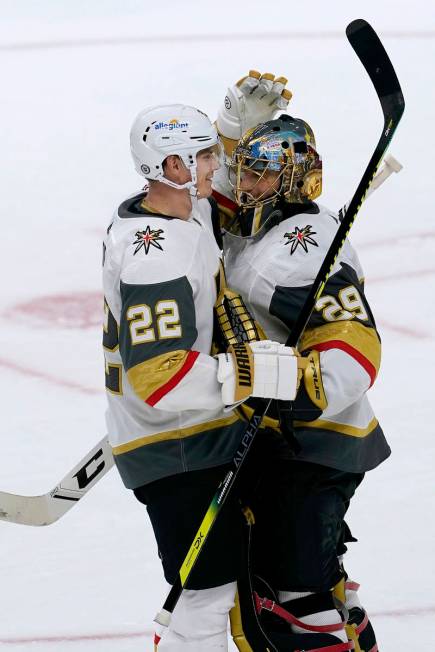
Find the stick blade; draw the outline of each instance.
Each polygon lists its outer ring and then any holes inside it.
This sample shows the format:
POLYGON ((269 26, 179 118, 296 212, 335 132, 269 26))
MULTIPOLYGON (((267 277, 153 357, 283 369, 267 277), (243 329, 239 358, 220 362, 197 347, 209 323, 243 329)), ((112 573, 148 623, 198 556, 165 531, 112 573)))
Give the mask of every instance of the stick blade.
POLYGON ((35 496, 27 496, 0 492, 0 520, 23 525, 36 526, 45 526, 54 523, 73 507, 114 465, 114 460, 108 440, 106 436, 67 474, 55 488, 46 494, 35 496))
POLYGON ((0 520, 24 525, 39 526, 49 525, 60 517, 50 512, 50 501, 45 495, 37 496, 23 496, 15 495, 4 492, 0 492, 0 520))

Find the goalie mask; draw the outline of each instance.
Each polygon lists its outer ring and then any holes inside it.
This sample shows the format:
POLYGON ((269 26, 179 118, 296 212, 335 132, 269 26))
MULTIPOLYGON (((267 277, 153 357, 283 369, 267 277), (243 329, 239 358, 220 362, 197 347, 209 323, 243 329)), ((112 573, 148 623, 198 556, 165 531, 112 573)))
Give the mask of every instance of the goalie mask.
POLYGON ((196 165, 196 154, 205 149, 212 148, 217 159, 221 162, 222 158, 222 149, 217 132, 206 114, 193 107, 179 104, 149 107, 140 112, 133 123, 130 134, 131 152, 137 173, 149 180, 155 180, 180 190, 187 188, 192 195, 196 195, 196 184, 197 180, 196 165), (164 160, 171 155, 178 155, 191 174, 191 180, 182 185, 173 182, 165 177, 164 170, 164 160))
POLYGON ((284 114, 277 119, 259 125, 245 134, 234 151, 230 167, 230 180, 234 189, 237 203, 242 209, 258 209, 268 204, 277 205, 281 201, 296 204, 310 203, 320 196, 322 189, 322 165, 321 158, 317 152, 314 135, 309 125, 302 120, 284 114))

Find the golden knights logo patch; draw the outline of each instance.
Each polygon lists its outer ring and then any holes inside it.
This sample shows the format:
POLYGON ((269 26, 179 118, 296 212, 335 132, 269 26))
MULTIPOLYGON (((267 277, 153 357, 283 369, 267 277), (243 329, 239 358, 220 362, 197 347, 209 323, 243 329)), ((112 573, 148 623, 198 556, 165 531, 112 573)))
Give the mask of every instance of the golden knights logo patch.
POLYGON ((163 247, 161 245, 159 241, 166 239, 160 236, 164 231, 161 229, 151 230, 148 225, 145 230, 137 231, 135 235, 135 240, 132 245, 137 245, 134 251, 133 255, 134 255, 143 248, 145 255, 149 252, 151 246, 163 251, 163 247))
POLYGON ((286 233, 285 232, 284 237, 289 239, 285 244, 286 245, 291 244, 290 253, 291 256, 296 250, 298 246, 302 247, 306 253, 308 251, 308 246, 309 244, 317 247, 318 245, 312 236, 316 234, 316 232, 312 231, 312 225, 307 225, 302 229, 295 227, 294 231, 286 233))

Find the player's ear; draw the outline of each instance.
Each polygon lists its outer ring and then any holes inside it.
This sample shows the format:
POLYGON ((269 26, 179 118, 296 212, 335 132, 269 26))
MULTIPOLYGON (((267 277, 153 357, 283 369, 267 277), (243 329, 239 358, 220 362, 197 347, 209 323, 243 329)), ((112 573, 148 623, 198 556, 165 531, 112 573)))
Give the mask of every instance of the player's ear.
POLYGON ((179 176, 185 172, 186 168, 181 158, 177 155, 169 155, 163 163, 163 168, 165 176, 169 179, 174 181, 178 181, 179 176))
POLYGON ((176 167, 179 162, 179 157, 175 155, 169 155, 163 162, 162 166, 165 173, 172 170, 176 167))

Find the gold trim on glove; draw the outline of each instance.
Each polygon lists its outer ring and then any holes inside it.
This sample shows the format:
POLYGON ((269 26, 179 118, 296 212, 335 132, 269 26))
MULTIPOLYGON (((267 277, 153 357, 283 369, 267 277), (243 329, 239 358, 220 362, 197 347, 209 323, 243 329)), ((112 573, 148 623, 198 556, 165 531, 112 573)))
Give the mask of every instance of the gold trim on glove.
POLYGON ((229 346, 227 353, 233 357, 236 379, 236 383, 234 399, 235 403, 245 400, 251 396, 253 391, 254 377, 254 356, 251 348, 248 343, 240 342, 229 346))
POLYGON ((323 385, 320 363, 320 352, 313 350, 309 354, 305 359, 308 362, 303 374, 303 377, 305 388, 310 399, 323 413, 327 406, 327 400, 323 385))
POLYGON ((249 312, 241 296, 228 288, 223 286, 215 303, 215 309, 220 329, 227 347, 242 341, 255 341, 267 339, 265 334, 261 327, 253 318, 249 312))
MULTIPOLYGON (((224 148, 225 153, 230 159, 232 156, 233 152, 236 147, 238 143, 238 139, 232 139, 225 136, 218 130, 217 130, 220 139, 224 148)), ((216 127, 216 122, 215 125, 216 127)))

